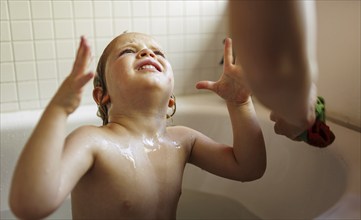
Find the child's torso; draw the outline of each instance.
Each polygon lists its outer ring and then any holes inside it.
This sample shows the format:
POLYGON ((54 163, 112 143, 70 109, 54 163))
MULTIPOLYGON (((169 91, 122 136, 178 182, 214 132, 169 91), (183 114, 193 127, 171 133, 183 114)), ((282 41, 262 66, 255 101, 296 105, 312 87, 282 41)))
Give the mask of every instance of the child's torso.
POLYGON ((166 219, 175 218, 177 205, 181 192, 181 186, 183 173, 185 164, 188 158, 188 147, 183 145, 188 145, 185 140, 168 140, 162 141, 147 138, 135 139, 127 137, 127 138, 116 138, 101 142, 96 151, 93 167, 83 176, 75 188, 72 193, 72 198, 73 218, 116 219, 122 218, 127 219, 166 219))

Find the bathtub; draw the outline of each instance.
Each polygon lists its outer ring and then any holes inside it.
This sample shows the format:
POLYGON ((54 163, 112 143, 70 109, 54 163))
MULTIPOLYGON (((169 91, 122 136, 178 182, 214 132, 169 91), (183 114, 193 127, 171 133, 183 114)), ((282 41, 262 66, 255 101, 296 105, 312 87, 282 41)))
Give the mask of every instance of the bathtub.
MULTIPOLYGON (((272 122, 268 118, 269 112, 261 106, 256 104, 256 108, 263 130, 266 144, 268 159, 268 165, 265 175, 259 180, 247 183, 243 183, 226 179, 212 175, 192 165, 187 165, 184 176, 182 195, 178 205, 177 219, 344 219, 360 219, 360 133, 329 122, 329 124, 336 136, 335 142, 327 148, 320 149, 309 146, 304 143, 291 141, 284 137, 274 134, 272 122)), ((177 98, 177 111, 170 125, 185 125, 196 129, 221 142, 232 144, 232 133, 227 111, 224 102, 213 94, 202 94, 177 98)), ((20 152, 32 129, 40 117, 41 111, 30 111, 26 112, 5 113, 1 114, 1 219, 15 219, 9 210, 8 199, 10 182, 14 167, 20 152)), ((100 119, 95 116, 96 108, 95 106, 81 106, 68 120, 68 132, 83 124, 101 124, 100 119)), ((47 219, 71 219, 71 207, 69 197, 58 210, 47 219)))

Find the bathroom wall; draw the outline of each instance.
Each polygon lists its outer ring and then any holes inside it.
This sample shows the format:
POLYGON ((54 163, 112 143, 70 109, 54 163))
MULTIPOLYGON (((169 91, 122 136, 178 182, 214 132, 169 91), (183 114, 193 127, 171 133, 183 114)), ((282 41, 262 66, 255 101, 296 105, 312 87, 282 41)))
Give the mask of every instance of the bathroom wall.
MULTIPOLYGON (((93 49, 94 59, 90 68, 94 69, 98 58, 106 44, 115 36, 126 30, 144 32, 154 35, 164 47, 173 66, 176 81, 175 90, 176 95, 195 93, 194 84, 201 79, 217 79, 222 70, 218 64, 222 56, 222 41, 226 35, 226 13, 227 1, 218 0, 200 1, 133 1, 57 0, 1 0, 1 60, 0 96, 1 112, 43 108, 48 102, 63 79, 70 71, 80 35, 89 37, 93 49)), ((318 88, 319 94, 326 98, 328 116, 351 126, 360 128, 361 121, 360 100, 360 47, 360 1, 329 1, 325 0, 316 2, 317 10, 319 75, 318 88)), ((91 91, 92 87, 89 83, 84 94, 83 104, 92 104, 91 91)))
MULTIPOLYGON (((1 0, 1 77, 0 81, 1 89, 1 112, 35 109, 44 107, 52 96, 66 75, 70 72, 80 36, 84 35, 91 41, 94 58, 90 68, 95 69, 98 58, 109 41, 114 37, 125 31, 133 31, 144 32, 155 36, 166 51, 166 55, 172 64, 175 77, 175 95, 197 92, 194 87, 195 82, 202 79, 217 79, 222 69, 219 65, 223 52, 222 42, 226 35, 226 1, 149 1, 129 1, 61 0, 1 0)), ((90 82, 84 93, 83 104, 93 103, 91 95, 92 86, 90 82)))
POLYGON ((361 17, 360 13, 361 7, 361 2, 357 0, 355 1, 334 1, 317 1, 318 33, 318 53, 319 71, 318 90, 319 94, 325 97, 326 101, 327 115, 357 130, 361 131, 361 113, 360 109, 361 95, 360 82, 361 68, 361 58, 360 54, 361 46, 360 42, 361 40, 360 30, 361 26, 361 17))

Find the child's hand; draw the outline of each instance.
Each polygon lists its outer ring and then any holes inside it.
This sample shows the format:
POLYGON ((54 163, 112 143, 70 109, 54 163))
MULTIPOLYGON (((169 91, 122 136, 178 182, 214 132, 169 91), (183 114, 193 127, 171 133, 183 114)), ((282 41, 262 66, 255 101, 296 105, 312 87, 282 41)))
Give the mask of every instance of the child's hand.
POLYGON ((240 104, 246 102, 250 95, 250 91, 245 84, 243 74, 241 67, 236 65, 232 63, 233 59, 232 46, 232 41, 229 37, 225 40, 224 53, 224 61, 223 74, 217 82, 209 81, 201 81, 196 84, 196 89, 207 89, 212 91, 216 93, 225 100, 229 102, 235 102, 240 104))
POLYGON ((80 43, 72 70, 70 74, 66 78, 58 90, 50 103, 50 105, 59 107, 64 110, 67 115, 68 115, 75 111, 78 106, 79 106, 81 99, 82 90, 84 85, 92 79, 94 75, 92 72, 85 73, 87 67, 90 62, 91 56, 90 48, 87 41, 84 37, 81 37, 80 43))

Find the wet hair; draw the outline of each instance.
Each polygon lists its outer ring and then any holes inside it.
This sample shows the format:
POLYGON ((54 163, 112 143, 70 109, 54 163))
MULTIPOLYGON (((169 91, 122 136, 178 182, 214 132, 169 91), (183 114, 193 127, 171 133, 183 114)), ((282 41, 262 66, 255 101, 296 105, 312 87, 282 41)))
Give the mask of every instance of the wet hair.
MULTIPOLYGON (((118 38, 123 35, 127 33, 127 30, 120 35, 111 41, 104 50, 100 58, 99 59, 96 70, 96 73, 94 78, 93 83, 94 88, 99 87, 102 89, 102 95, 98 104, 98 108, 97 115, 99 117, 103 120, 103 125, 109 124, 108 123, 108 107, 109 103, 102 103, 104 96, 108 93, 107 89, 105 73, 106 71, 106 66, 107 62, 110 52, 111 47, 116 40, 118 38)), ((173 113, 165 115, 168 120, 170 118, 175 114, 176 110, 176 100, 174 94, 170 97, 174 99, 174 104, 172 107, 172 112, 173 113)))
POLYGON ((100 58, 96 69, 96 73, 94 78, 93 83, 94 88, 99 87, 102 89, 102 95, 98 104, 98 108, 97 115, 99 117, 103 120, 103 125, 109 124, 108 123, 108 108, 107 103, 102 103, 102 100, 107 93, 106 79, 105 76, 105 68, 108 55, 104 51, 100 58))

